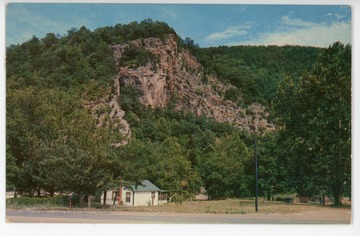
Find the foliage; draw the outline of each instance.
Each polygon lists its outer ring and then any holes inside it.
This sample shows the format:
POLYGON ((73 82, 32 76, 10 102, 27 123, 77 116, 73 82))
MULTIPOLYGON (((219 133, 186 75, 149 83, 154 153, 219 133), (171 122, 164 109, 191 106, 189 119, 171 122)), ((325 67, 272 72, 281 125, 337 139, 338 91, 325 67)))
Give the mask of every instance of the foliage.
POLYGON ((245 176, 245 163, 249 161, 250 158, 249 153, 245 145, 237 135, 236 133, 231 135, 227 135, 218 139, 212 147, 213 151, 209 152, 207 156, 203 157, 200 161, 199 169, 204 179, 204 185, 210 197, 215 198, 238 197, 249 196, 249 192, 245 176))
POLYGON ((187 36, 184 40, 180 38, 178 38, 178 40, 177 44, 179 48, 185 48, 189 50, 193 55, 198 56, 198 52, 200 48, 198 44, 192 39, 188 37, 187 36))
POLYGON ((156 55, 153 54, 149 51, 135 46, 131 44, 129 44, 129 45, 125 50, 122 55, 120 63, 120 66, 124 67, 126 66, 130 68, 136 68, 140 66, 144 66, 149 63, 153 63, 158 60, 157 59, 156 55))
POLYGON ((282 139, 287 139, 284 143, 289 151, 287 158, 290 164, 289 169, 298 193, 310 196, 330 194, 334 196, 335 205, 341 204, 341 195, 343 194, 344 184, 351 182, 351 65, 351 47, 337 42, 321 53, 310 74, 306 72, 298 79, 287 78, 279 89, 275 106, 279 120, 283 128, 281 133, 282 139))
MULTIPOLYGON (((30 40, 20 45, 12 45, 7 48, 6 66, 7 74, 7 78, 16 77, 22 85, 32 85, 38 87, 60 87, 69 90, 81 88, 91 81, 96 81, 99 87, 107 88, 115 71, 110 44, 111 45, 127 42, 134 39, 154 37, 164 39, 166 35, 172 33, 176 35, 175 31, 165 23, 148 19, 140 23, 132 22, 126 25, 118 24, 113 27, 107 27, 99 28, 92 32, 83 25, 79 30, 75 29, 68 30, 68 35, 58 39, 53 33, 48 33, 45 38, 39 39, 35 36, 30 40)), ((156 60, 155 56, 146 50, 134 51, 134 48, 130 48, 126 54, 128 58, 127 63, 131 64, 142 65, 148 60, 156 60)))
POLYGON ((21 207, 25 206, 28 207, 37 206, 50 207, 54 207, 63 205, 67 205, 67 201, 63 198, 65 197, 63 196, 58 195, 60 196, 50 197, 35 198, 31 197, 21 197, 12 199, 12 201, 10 204, 14 207, 21 207))
POLYGON ((203 65, 206 74, 215 74, 222 82, 234 85, 237 89, 229 91, 226 95, 226 98, 239 103, 250 104, 256 102, 263 104, 268 107, 273 99, 278 85, 284 76, 299 75, 305 70, 309 70, 315 61, 317 54, 323 49, 310 47, 290 46, 285 46, 281 47, 277 46, 219 46, 221 47, 201 48, 197 49, 196 56, 203 65))
MULTIPOLYGON (((205 117, 196 117, 195 115, 181 112, 175 112, 170 108, 147 108, 140 104, 128 104, 125 117, 130 123, 134 139, 123 150, 123 155, 132 160, 137 169, 136 176, 129 176, 129 173, 125 175, 127 179, 142 179, 147 178, 161 188, 170 191, 171 196, 175 196, 174 200, 180 200, 184 198, 188 198, 199 192, 201 186, 205 185, 209 174, 212 170, 209 164, 216 161, 217 155, 221 154, 226 163, 234 165, 239 171, 235 176, 229 176, 227 175, 231 170, 221 172, 222 178, 231 183, 227 187, 231 188, 240 182, 242 185, 237 192, 223 192, 215 195, 210 189, 209 194, 214 198, 222 198, 226 196, 248 196, 250 193, 245 190, 248 183, 241 178, 236 179, 243 174, 244 163, 248 162, 247 148, 243 141, 244 135, 237 129, 227 124, 217 123, 210 119, 205 117), (216 144, 216 140, 225 144, 234 146, 222 147, 218 144, 219 150, 213 148, 216 144)), ((125 98, 134 92, 129 88, 122 93, 121 99, 125 98)), ((139 103, 135 101, 132 103, 139 103)), ((208 186, 211 185, 209 181, 208 186)))
POLYGON ((107 166, 111 160, 109 152, 112 143, 119 138, 111 134, 111 130, 100 128, 96 128, 94 119, 73 95, 54 89, 37 89, 30 87, 20 90, 9 85, 7 93, 8 99, 12 102, 7 105, 8 155, 17 157, 15 161, 17 168, 13 169, 15 173, 10 175, 12 182, 16 187, 18 191, 26 191, 32 195, 35 190, 44 189, 52 193, 61 190, 72 191, 80 195, 88 195, 93 194, 100 183, 111 177, 107 170, 107 166))
POLYGON ((288 176, 289 164, 284 158, 287 154, 287 150, 284 150, 283 142, 280 142, 278 132, 274 132, 268 134, 264 136, 257 136, 257 141, 258 143, 257 148, 259 171, 259 191, 260 195, 266 197, 269 201, 272 196, 280 193, 293 192, 290 183, 292 179, 290 174, 288 176))
POLYGON ((13 155, 9 145, 7 145, 6 148, 6 190, 14 190, 15 186, 14 184, 16 180, 17 173, 19 172, 19 168, 16 164, 16 157, 13 155))

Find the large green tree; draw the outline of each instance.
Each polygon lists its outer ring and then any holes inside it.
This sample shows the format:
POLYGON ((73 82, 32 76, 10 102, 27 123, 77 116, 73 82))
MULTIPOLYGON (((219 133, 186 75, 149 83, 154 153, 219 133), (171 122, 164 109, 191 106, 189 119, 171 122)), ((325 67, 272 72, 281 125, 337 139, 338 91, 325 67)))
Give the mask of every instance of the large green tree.
POLYGON ((7 95, 7 175, 8 185, 16 187, 20 191, 27 192, 31 195, 42 188, 52 194, 56 191, 72 191, 82 196, 87 195, 94 195, 98 188, 110 182, 113 177, 110 167, 113 163, 115 158, 112 149, 112 144, 122 138, 119 132, 114 132, 110 129, 96 126, 96 121, 83 105, 76 95, 56 89, 37 89, 31 86, 24 88, 18 87, 15 78, 8 82, 7 95))
POLYGON ((233 134, 226 135, 216 140, 215 144, 208 147, 211 151, 200 160, 199 170, 203 178, 204 184, 208 194, 212 198, 216 199, 230 197, 234 197, 249 196, 248 179, 245 173, 246 164, 252 159, 247 147, 245 145, 237 133, 233 134))
POLYGON ((299 79, 287 78, 279 88, 275 105, 284 142, 278 144, 288 148, 287 158, 290 162, 290 169, 288 178, 291 178, 293 183, 300 194, 310 195, 319 195, 332 194, 336 205, 341 204, 341 197, 344 190, 344 186, 349 184, 351 180, 351 46, 336 42, 320 54, 311 72, 305 72, 299 79))

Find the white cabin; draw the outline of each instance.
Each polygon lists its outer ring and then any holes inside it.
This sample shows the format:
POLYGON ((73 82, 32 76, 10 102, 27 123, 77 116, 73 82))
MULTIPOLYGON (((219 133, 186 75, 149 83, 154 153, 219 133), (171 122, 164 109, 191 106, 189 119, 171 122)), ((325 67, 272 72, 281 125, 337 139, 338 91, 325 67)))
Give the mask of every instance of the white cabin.
MULTIPOLYGON (((137 185, 133 185, 126 187, 121 187, 121 192, 114 190, 107 191, 106 196, 106 200, 105 205, 118 205, 119 203, 118 199, 120 194, 121 198, 121 205, 126 206, 154 206, 163 204, 167 203, 167 193, 161 190, 153 184, 148 180, 144 180, 141 184, 137 185)), ((102 193, 101 198, 101 203, 104 204, 104 193, 102 193)))

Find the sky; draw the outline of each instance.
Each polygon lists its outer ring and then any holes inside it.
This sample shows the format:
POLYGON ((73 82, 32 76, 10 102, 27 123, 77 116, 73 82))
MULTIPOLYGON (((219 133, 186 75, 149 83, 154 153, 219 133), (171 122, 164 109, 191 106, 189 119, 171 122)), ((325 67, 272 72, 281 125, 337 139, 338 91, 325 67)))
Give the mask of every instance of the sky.
POLYGON ((21 43, 31 39, 33 35, 42 39, 48 32, 63 35, 72 27, 79 28, 83 25, 91 30, 105 26, 114 26, 119 23, 126 24, 135 21, 140 22, 145 19, 151 19, 165 22, 177 32, 182 38, 189 37, 202 47, 226 45, 298 45, 322 47, 327 47, 338 40, 344 43, 351 43, 352 15, 350 6, 342 5, 262 5, 240 4, 121 4, 108 3, 104 4, 86 3, 8 3, 6 7, 6 15, 5 24, 6 28, 5 37, 6 46, 21 43))

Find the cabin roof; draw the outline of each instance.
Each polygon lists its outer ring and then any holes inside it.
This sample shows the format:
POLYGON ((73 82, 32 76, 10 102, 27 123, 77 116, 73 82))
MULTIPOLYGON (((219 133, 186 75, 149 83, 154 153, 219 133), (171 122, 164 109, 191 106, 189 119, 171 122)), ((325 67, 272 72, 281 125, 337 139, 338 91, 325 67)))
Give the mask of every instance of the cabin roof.
POLYGON ((152 191, 161 191, 160 189, 148 180, 145 180, 140 183, 142 184, 136 185, 132 185, 128 187, 135 192, 139 192, 152 191))

